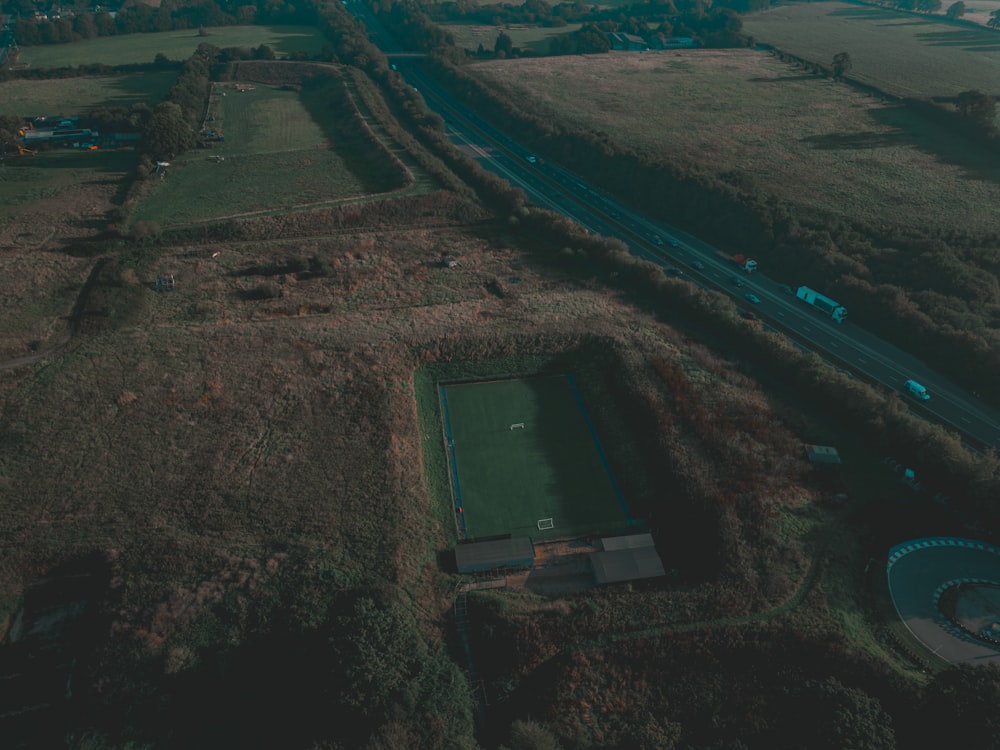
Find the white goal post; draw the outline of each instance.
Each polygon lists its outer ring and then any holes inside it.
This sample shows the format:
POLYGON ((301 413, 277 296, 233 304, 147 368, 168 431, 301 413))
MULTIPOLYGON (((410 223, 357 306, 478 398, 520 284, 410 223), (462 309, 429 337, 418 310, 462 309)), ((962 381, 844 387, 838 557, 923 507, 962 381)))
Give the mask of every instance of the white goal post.
POLYGON ((525 429, 525 424, 526 423, 523 422, 519 423, 512 423, 510 426, 510 430, 519 429, 525 429))
POLYGON ((548 518, 544 519, 538 519, 537 526, 538 530, 549 530, 554 528, 554 522, 553 518, 548 518))

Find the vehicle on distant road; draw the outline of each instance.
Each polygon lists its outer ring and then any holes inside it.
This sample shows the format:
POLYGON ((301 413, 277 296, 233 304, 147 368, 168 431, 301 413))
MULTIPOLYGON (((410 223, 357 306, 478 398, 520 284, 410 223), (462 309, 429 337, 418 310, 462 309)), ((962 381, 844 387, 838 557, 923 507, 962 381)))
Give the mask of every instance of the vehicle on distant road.
POLYGON ((704 265, 701 261, 696 260, 691 262, 691 266, 696 269, 699 270, 704 270, 705 266, 704 265))
POLYGON ((538 162, 538 158, 534 155, 528 155, 526 158, 527 161, 532 164, 536 164, 538 162))
POLYGON ((673 238, 668 238, 668 243, 671 247, 675 247, 675 248, 679 246, 679 242, 675 239, 673 238))
POLYGON ((656 245, 661 246, 665 243, 664 242, 662 238, 657 235, 653 235, 652 240, 656 245))
POLYGON ((744 287, 744 282, 740 277, 736 276, 731 276, 730 280, 735 286, 740 287, 744 287))
POLYGON ((719 258, 727 261, 736 263, 743 270, 747 273, 752 273, 758 269, 758 262, 742 254, 730 255, 719 250, 716 254, 719 258))
POLYGON ((904 390, 911 395, 920 400, 925 401, 930 399, 930 396, 925 386, 911 379, 904 382, 904 390))
POLYGON ((782 284, 779 288, 781 291, 793 296, 796 292, 787 284, 782 284))
POLYGON ((818 308, 838 323, 842 323, 847 317, 847 309, 834 300, 808 287, 802 286, 796 290, 796 296, 804 302, 818 308))
POLYGON ((760 304, 761 302, 760 298, 756 295, 752 293, 745 294, 745 299, 750 302, 754 304, 760 304))
POLYGON ((744 311, 740 313, 740 317, 746 320, 753 321, 758 321, 759 317, 751 311, 744 311))

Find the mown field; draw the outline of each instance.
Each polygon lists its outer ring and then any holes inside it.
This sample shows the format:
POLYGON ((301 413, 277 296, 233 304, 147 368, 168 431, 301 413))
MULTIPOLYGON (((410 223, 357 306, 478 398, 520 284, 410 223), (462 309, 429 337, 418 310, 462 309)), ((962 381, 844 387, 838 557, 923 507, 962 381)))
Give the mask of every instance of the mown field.
POLYGON ((1000 32, 945 23, 937 18, 898 13, 889 9, 834 2, 787 5, 744 16, 744 32, 759 40, 806 59, 829 64, 835 54, 847 50, 853 62, 850 76, 892 94, 913 97, 952 96, 969 89, 979 89, 989 93, 1000 93, 1000 32))
POLYGON ((165 228, 199 221, 224 218, 258 211, 281 212, 304 204, 313 205, 366 194, 361 184, 346 167, 336 153, 317 148, 309 151, 302 150, 227 158, 223 164, 214 162, 204 155, 173 162, 167 176, 139 204, 131 216, 131 222, 155 221, 165 228))
POLYGON ((472 24, 443 24, 443 28, 453 35, 456 47, 477 51, 480 43, 488 53, 493 51, 496 40, 502 31, 511 37, 514 47, 532 51, 538 54, 548 54, 550 39, 574 32, 580 28, 581 24, 568 24, 564 26, 551 28, 547 27, 523 25, 491 26, 472 24))
POLYGON ((314 120, 297 92, 259 84, 253 91, 238 93, 234 88, 216 85, 210 107, 216 119, 206 125, 226 138, 209 149, 193 149, 174 160, 166 178, 146 195, 132 213, 131 222, 154 221, 167 226, 257 211, 281 211, 297 206, 327 202, 365 195, 370 191, 363 178, 352 171, 337 144, 331 142, 320 123, 314 120))
POLYGON ((448 410, 446 426, 454 467, 456 501, 463 509, 462 516, 466 538, 487 538, 507 534, 531 536, 535 541, 565 538, 627 529, 628 518, 617 495, 617 487, 603 460, 603 453, 571 377, 556 376, 446 385, 440 389, 448 410), (548 529, 538 526, 542 518, 552 521, 548 529))
POLYGON ((980 153, 951 144, 947 132, 914 119, 907 111, 777 60, 766 53, 747 50, 702 50, 622 56, 577 56, 564 58, 477 63, 470 69, 485 79, 508 90, 538 112, 604 133, 653 159, 667 158, 695 169, 724 174, 764 194, 774 194, 801 208, 879 223, 913 224, 938 228, 961 226, 985 230, 994 228, 993 206, 1000 197, 1000 189, 980 153))
POLYGON ((0 83, 0 114, 23 116, 56 115, 79 115, 99 107, 118 106, 129 106, 140 102, 154 105, 162 100, 177 77, 177 71, 139 73, 117 76, 102 76, 36 80, 14 79, 0 83))
POLYGON ((156 55, 161 53, 172 60, 184 60, 191 56, 200 44, 208 43, 220 48, 233 47, 254 48, 266 43, 279 58, 294 52, 313 54, 320 51, 325 41, 315 28, 304 26, 254 26, 228 26, 207 28, 207 36, 201 36, 197 29, 95 38, 70 44, 46 45, 22 48, 17 61, 33 68, 53 68, 94 64, 119 65, 152 62, 156 55))

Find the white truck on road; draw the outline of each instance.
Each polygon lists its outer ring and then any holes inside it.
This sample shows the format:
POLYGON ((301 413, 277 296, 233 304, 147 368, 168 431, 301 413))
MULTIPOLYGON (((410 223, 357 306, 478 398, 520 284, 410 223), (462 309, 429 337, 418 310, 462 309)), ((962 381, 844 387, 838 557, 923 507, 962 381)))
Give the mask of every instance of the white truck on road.
POLYGON ((800 286, 796 292, 796 297, 811 305, 820 309, 838 323, 842 323, 847 318, 847 309, 832 299, 808 287, 800 286))

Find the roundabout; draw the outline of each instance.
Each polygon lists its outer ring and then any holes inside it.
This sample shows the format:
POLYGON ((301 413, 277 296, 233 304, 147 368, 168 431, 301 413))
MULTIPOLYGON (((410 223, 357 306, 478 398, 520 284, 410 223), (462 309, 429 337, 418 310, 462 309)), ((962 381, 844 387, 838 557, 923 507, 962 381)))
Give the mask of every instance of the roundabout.
POLYGON ((913 540, 890 549, 887 567, 888 584, 892 600, 897 612, 911 633, 936 655, 951 663, 966 662, 975 664, 1000 663, 1000 548, 978 541, 949 537, 936 537, 913 540))

